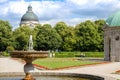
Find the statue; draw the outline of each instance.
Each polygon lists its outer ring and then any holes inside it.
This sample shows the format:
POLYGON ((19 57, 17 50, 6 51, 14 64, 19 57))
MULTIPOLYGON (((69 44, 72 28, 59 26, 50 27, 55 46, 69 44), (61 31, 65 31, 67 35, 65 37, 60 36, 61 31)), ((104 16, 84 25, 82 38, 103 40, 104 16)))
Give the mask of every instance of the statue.
POLYGON ((29 50, 33 50, 33 44, 32 35, 30 35, 29 42, 28 50, 31 51, 29 50))

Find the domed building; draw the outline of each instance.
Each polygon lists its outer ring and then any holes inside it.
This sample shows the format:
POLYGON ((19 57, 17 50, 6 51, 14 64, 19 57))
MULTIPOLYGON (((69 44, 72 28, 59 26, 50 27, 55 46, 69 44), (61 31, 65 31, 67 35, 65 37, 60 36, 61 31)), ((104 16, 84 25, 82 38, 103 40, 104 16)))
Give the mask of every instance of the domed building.
POLYGON ((35 15, 34 12, 32 10, 32 6, 30 4, 28 7, 28 11, 23 15, 21 19, 20 26, 28 25, 27 26, 33 27, 37 24, 39 24, 39 20, 37 16, 36 17, 36 13, 35 15))
POLYGON ((103 29, 104 31, 104 48, 105 58, 103 58, 107 61, 120 61, 120 11, 117 12, 109 17, 108 18, 106 21, 106 24, 103 29))

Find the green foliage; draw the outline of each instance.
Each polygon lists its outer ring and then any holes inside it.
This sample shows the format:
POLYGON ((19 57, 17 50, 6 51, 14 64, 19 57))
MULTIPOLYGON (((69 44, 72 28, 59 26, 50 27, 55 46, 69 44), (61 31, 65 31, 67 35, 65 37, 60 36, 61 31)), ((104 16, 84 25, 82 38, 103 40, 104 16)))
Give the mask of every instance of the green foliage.
MULTIPOLYGON (((102 27, 105 23, 105 21, 103 20, 98 20, 93 22, 88 20, 79 24, 78 23, 75 27, 71 27, 69 26, 64 22, 59 22, 53 27, 49 24, 43 24, 45 25, 38 24, 35 28, 31 29, 31 28, 27 26, 23 26, 19 27, 13 31, 12 32, 12 27, 10 25, 7 21, 4 21, 0 20, 0 51, 5 51, 7 48, 7 46, 12 46, 17 50, 27 50, 28 48, 28 44, 29 36, 32 35, 34 44, 33 42, 34 49, 39 50, 47 50, 70 51, 103 51, 103 32, 102 27)), ((70 56, 71 55, 72 57, 72 54, 68 55, 70 56)))
POLYGON ((105 23, 105 21, 103 20, 98 20, 94 22, 97 26, 98 28, 98 35, 100 36, 99 41, 97 47, 98 51, 103 51, 103 45, 104 47, 103 41, 104 43, 103 39, 104 33, 102 28, 105 23))
POLYGON ((57 58, 64 57, 79 57, 83 54, 85 54, 85 57, 104 57, 104 56, 103 52, 55 52, 55 57, 59 57, 57 58))
POLYGON ((15 40, 14 45, 15 49, 20 50, 27 50, 28 49, 28 45, 29 37, 30 35, 34 35, 34 31, 31 31, 33 30, 29 27, 27 26, 23 26, 18 28, 13 32, 14 40, 15 40))
MULTIPOLYGON (((99 32, 98 28, 98 24, 97 26, 94 22, 88 21, 84 22, 83 22, 79 24, 75 27, 76 37, 77 35, 77 40, 76 49, 82 51, 99 51, 103 50, 98 48, 102 48, 100 47, 98 46, 104 42, 100 42, 102 41, 101 38, 103 39, 103 37, 97 32, 99 32)), ((101 46, 103 46, 102 44, 101 46)))
POLYGON ((8 52, 4 51, 2 55, 6 57, 10 56, 10 54, 8 52))
POLYGON ((48 24, 44 24, 43 26, 38 25, 36 29, 37 29, 36 40, 35 39, 36 45, 35 49, 38 50, 55 50, 59 48, 61 44, 61 40, 62 41, 60 36, 59 35, 56 31, 56 30, 51 27, 52 26, 48 24))
POLYGON ((54 29, 56 29, 56 30, 61 37, 62 41, 62 43, 60 49, 60 50, 65 51, 73 51, 74 50, 74 46, 76 43, 75 37, 74 28, 72 27, 67 26, 64 22, 59 22, 55 25, 54 29))
POLYGON ((5 51, 7 46, 12 45, 12 26, 8 23, 10 22, 6 21, 0 20, 0 51, 5 51))
POLYGON ((55 57, 61 58, 64 57, 75 57, 75 53, 73 52, 55 52, 55 57))
POLYGON ((14 51, 14 47, 12 46, 7 46, 6 50, 8 51, 6 52, 13 51, 14 51))

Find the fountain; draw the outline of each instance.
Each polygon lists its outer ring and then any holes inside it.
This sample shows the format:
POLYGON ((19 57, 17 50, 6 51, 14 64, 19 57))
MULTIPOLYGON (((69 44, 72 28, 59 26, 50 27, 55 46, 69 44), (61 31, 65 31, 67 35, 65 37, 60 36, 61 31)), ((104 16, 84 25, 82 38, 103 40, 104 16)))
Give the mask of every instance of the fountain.
MULTIPOLYGON (((19 58, 23 59, 26 63, 24 66, 24 73, 26 74, 24 79, 21 80, 39 80, 41 79, 41 80, 45 79, 43 80, 71 80, 69 79, 76 80, 103 80, 105 79, 97 76, 95 76, 82 74, 68 73, 51 73, 53 72, 49 73, 50 72, 42 74, 35 72, 35 75, 39 77, 33 78, 34 77, 30 74, 34 71, 34 65, 33 67, 32 61, 38 58, 44 58, 48 57, 48 52, 46 51, 34 51, 33 48, 33 44, 32 35, 30 35, 29 39, 28 50, 26 51, 11 51, 10 54, 12 58, 19 58)), ((11 77, 7 78, 7 77, 0 78, 0 80, 20 80, 22 79, 21 78, 20 76, 12 77, 13 75, 13 73, 8 75, 10 76, 10 75, 12 76, 11 77)))
POLYGON ((35 71, 34 70, 34 67, 32 63, 32 61, 38 58, 44 58, 48 57, 48 52, 46 51, 34 51, 33 48, 33 44, 32 35, 30 35, 29 40, 29 44, 28 51, 14 51, 10 52, 11 57, 14 58, 19 58, 23 59, 26 63, 24 66, 24 71, 26 75, 24 79, 22 80, 36 80, 32 77, 31 72, 35 71))

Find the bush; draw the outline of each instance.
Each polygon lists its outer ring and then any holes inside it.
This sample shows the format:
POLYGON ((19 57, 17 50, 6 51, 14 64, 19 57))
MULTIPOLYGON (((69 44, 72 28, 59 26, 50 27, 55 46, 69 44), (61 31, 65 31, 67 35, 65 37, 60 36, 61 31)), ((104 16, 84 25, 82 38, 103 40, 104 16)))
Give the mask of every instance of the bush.
POLYGON ((62 57, 104 57, 104 56, 103 52, 55 52, 55 57, 59 57, 57 58, 62 57))
POLYGON ((6 57, 10 56, 8 52, 4 51, 2 55, 6 57))
POLYGON ((87 58, 88 57, 104 57, 104 56, 103 52, 84 52, 87 58))
POLYGON ((74 54, 76 53, 72 52, 55 52, 55 57, 61 58, 62 56, 62 58, 65 57, 74 57, 74 54))
POLYGON ((14 47, 12 46, 7 46, 6 50, 8 51, 6 52, 13 51, 14 51, 14 47))

